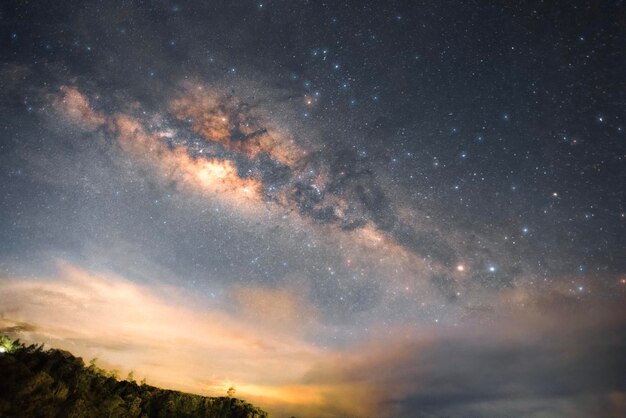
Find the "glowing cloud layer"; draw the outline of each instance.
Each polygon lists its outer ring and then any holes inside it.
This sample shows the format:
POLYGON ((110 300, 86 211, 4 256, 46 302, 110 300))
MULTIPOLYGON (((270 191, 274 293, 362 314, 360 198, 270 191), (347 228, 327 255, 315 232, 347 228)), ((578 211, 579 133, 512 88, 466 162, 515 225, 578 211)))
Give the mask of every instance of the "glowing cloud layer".
MULTIPOLYGON (((56 277, 36 278, 6 278, 0 281, 1 329, 18 335, 27 341, 43 341, 53 346, 68 349, 86 358, 97 357, 103 366, 125 372, 133 368, 137 377, 146 376, 150 383, 211 395, 223 395, 230 386, 236 386, 238 395, 262 405, 275 413, 317 416, 366 415, 389 416, 406 411, 407 402, 417 412, 428 413, 430 401, 441 397, 474 396, 479 400, 495 396, 520 396, 516 389, 502 380, 512 372, 531 385, 551 379, 564 386, 562 396, 577 396, 585 381, 597 381, 604 390, 589 398, 591 408, 603 403, 606 412, 618 413, 625 393, 612 390, 620 375, 610 371, 615 348, 612 342, 581 341, 579 337, 600 326, 604 335, 617 335, 626 320, 624 311, 612 305, 586 313, 573 314, 566 308, 553 309, 555 297, 576 306, 566 292, 555 290, 541 296, 515 291, 502 294, 497 310, 503 313, 498 321, 479 332, 451 327, 388 327, 373 325, 369 336, 342 349, 327 349, 308 341, 307 334, 321 332, 316 311, 301 293, 284 289, 235 287, 231 293, 236 310, 205 302, 184 292, 165 286, 143 286, 110 274, 94 274, 67 263, 60 263, 56 277), (507 373, 490 372, 486 364, 483 373, 476 376, 476 387, 467 389, 467 381, 454 378, 459 371, 492 361, 494 355, 507 373), (515 353, 529 350, 537 355, 517 365, 515 353), (490 346, 490 354, 476 348, 486 343, 490 346), (462 350, 468 358, 455 357, 462 350)), ((492 321, 491 315, 485 315, 473 321, 492 321)), ((516 398, 510 398, 512 410, 516 398)))

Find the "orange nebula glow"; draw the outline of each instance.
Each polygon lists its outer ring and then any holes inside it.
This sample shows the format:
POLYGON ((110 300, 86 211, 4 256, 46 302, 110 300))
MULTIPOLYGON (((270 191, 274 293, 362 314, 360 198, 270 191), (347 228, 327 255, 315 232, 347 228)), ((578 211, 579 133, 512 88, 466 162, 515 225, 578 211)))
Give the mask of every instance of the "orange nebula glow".
POLYGON ((53 101, 53 106, 60 110, 69 120, 87 130, 94 130, 106 123, 106 119, 104 115, 94 111, 87 97, 75 88, 70 86, 61 86, 60 91, 63 97, 55 97, 53 101))
POLYGON ((245 154, 250 158, 254 158, 261 153, 266 153, 272 158, 285 165, 293 167, 308 153, 296 144, 294 140, 253 109, 234 98, 214 91, 197 84, 189 84, 182 95, 170 101, 170 110, 177 119, 189 122, 193 130, 201 135, 207 141, 220 143, 227 149, 245 154))

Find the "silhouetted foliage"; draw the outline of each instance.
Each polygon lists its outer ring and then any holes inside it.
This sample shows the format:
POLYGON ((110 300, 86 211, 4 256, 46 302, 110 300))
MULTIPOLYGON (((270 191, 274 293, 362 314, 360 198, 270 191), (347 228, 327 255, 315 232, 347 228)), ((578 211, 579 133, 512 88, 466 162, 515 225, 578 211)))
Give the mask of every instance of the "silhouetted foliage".
POLYGON ((157 388, 143 383, 139 385, 133 381, 121 381, 95 366, 95 358, 87 368, 82 360, 65 351, 53 349, 44 351, 43 346, 25 345, 13 342, 12 349, 0 353, 0 417, 13 418, 197 418, 267 418, 266 412, 250 404, 238 399, 227 397, 212 398, 157 388))

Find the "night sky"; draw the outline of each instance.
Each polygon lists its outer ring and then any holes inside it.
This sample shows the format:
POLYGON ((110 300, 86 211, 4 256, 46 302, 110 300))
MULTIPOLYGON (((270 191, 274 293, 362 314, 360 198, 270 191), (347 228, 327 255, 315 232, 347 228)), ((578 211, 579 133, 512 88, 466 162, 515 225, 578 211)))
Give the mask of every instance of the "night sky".
POLYGON ((124 374, 131 370, 150 384, 221 397, 228 389, 278 416, 319 417, 626 417, 626 6, 623 1, 486 2, 482 1, 94 1, 19 1, 2 1, 0 17, 0 332, 67 350, 124 374))

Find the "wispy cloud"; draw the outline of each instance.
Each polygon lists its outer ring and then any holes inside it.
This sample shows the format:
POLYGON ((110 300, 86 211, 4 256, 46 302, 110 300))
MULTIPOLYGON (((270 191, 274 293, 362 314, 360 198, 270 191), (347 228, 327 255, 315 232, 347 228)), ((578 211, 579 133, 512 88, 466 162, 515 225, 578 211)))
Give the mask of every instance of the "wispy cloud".
MULTIPOLYGON (((240 396, 256 402, 277 413, 298 413, 305 416, 402 416, 448 412, 453 415, 465 410, 484 415, 488 402, 505 403, 513 415, 532 409, 533 402, 552 404, 557 412, 560 398, 574 399, 581 394, 594 397, 588 411, 619 411, 625 388, 620 376, 625 346, 618 341, 625 324, 624 312, 613 305, 577 313, 551 307, 542 297, 525 295, 523 300, 534 304, 532 311, 510 305, 509 314, 474 318, 468 328, 416 326, 386 327, 374 325, 369 334, 349 345, 325 347, 311 341, 310 336, 323 331, 316 308, 307 303, 306 293, 293 290, 239 286, 232 287, 230 305, 209 304, 183 291, 161 285, 141 285, 108 273, 94 273, 61 261, 57 277, 27 278, 6 278, 0 281, 1 327, 28 341, 44 341, 52 346, 66 348, 82 356, 100 358, 103 365, 125 371, 134 369, 137 376, 147 376, 150 383, 206 394, 223 395, 228 387, 235 385, 240 396)), ((509 304, 520 296, 502 296, 502 304, 509 304)))

